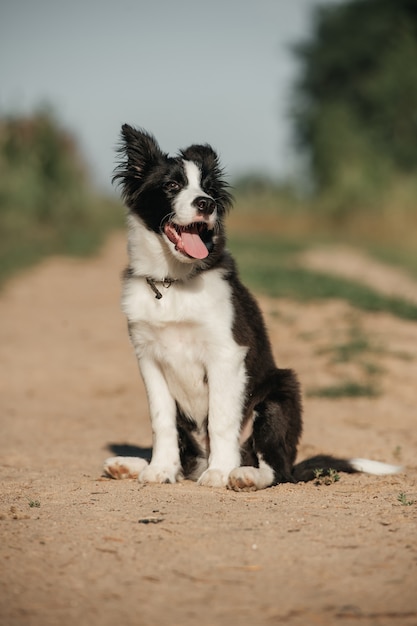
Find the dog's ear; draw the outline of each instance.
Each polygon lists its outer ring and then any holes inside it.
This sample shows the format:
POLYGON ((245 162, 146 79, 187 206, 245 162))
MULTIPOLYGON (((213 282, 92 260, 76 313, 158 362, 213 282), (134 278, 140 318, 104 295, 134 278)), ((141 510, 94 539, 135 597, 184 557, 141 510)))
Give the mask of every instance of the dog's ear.
POLYGON ((221 169, 218 156, 211 146, 207 144, 201 145, 196 144, 191 146, 184 150, 181 150, 180 154, 183 159, 193 161, 201 165, 205 165, 209 169, 213 171, 218 171, 220 174, 221 169))
POLYGON ((122 187, 122 194, 126 201, 130 201, 139 189, 146 173, 153 167, 168 157, 162 152, 156 140, 152 135, 141 129, 136 129, 127 124, 123 124, 121 132, 121 142, 118 152, 120 156, 120 161, 114 172, 112 182, 119 182, 122 187))
POLYGON ((122 140, 122 145, 120 149, 121 154, 125 156, 125 161, 126 165, 140 175, 153 165, 159 162, 167 156, 161 150, 156 140, 152 135, 141 129, 136 129, 127 124, 123 124, 121 132, 122 140))

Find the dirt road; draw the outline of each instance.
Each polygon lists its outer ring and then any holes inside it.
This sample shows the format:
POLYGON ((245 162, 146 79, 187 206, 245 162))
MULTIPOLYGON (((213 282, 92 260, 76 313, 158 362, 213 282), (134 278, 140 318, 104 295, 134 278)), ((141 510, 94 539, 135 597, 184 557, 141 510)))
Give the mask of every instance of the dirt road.
POLYGON ((405 473, 387 477, 342 474, 335 484, 282 485, 253 494, 201 488, 190 482, 173 485, 141 486, 133 481, 111 481, 100 476, 103 459, 123 445, 149 447, 151 442, 146 403, 119 306, 119 274, 124 262, 124 240, 115 235, 95 260, 51 259, 11 281, 0 296, 0 414, 1 436, 0 536, 0 624, 6 626, 111 626, 272 625, 417 626, 417 410, 416 406, 417 324, 382 315, 358 313, 341 302, 299 304, 288 301, 261 300, 279 365, 296 368, 306 392, 304 433, 299 458, 326 451, 349 457, 362 456, 406 465, 405 473), (308 393, 354 380, 372 382, 377 396, 330 399, 308 393), (361 350, 342 359, 342 346, 352 345, 358 336, 367 339, 361 350))

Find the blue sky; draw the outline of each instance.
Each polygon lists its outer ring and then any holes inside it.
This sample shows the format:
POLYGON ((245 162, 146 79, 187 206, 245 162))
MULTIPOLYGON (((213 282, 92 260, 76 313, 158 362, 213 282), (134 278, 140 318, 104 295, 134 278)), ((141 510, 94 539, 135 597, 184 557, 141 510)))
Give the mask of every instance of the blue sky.
POLYGON ((234 176, 250 171, 281 176, 291 172, 294 162, 288 113, 292 86, 298 67, 289 47, 309 35, 312 13, 316 5, 334 3, 338 0, 205 0, 112 0, 0 0, 0 112, 28 113, 43 102, 52 105, 60 121, 77 136, 96 183, 108 187, 115 160, 114 152, 121 124, 125 122, 145 128, 156 136, 163 150, 174 153, 193 142, 210 143, 217 149, 228 172, 234 176))

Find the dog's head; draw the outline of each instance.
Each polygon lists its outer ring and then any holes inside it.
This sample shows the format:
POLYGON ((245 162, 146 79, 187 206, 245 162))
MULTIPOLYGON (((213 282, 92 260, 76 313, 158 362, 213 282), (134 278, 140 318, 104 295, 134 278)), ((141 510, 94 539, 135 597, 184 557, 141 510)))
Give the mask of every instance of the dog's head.
POLYGON ((122 188, 122 195, 129 210, 140 218, 147 228, 157 234, 162 236, 171 253, 179 260, 187 263, 199 261, 214 256, 220 245, 224 246, 223 218, 232 201, 227 184, 223 179, 218 157, 209 145, 193 145, 182 151, 174 158, 162 152, 153 136, 142 130, 135 129, 126 124, 122 128, 122 143, 119 151, 122 157, 113 180, 120 181, 122 188))

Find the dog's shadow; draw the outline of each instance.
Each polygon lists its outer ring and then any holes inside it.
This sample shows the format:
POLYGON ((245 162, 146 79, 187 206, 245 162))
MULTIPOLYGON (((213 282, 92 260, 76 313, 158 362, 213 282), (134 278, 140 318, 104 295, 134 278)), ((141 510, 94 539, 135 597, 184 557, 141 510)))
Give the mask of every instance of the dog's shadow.
POLYGON ((116 456, 125 457, 138 457, 143 459, 149 462, 151 460, 152 452, 152 448, 146 447, 142 447, 129 444, 125 443, 108 443, 107 448, 110 452, 116 456))

